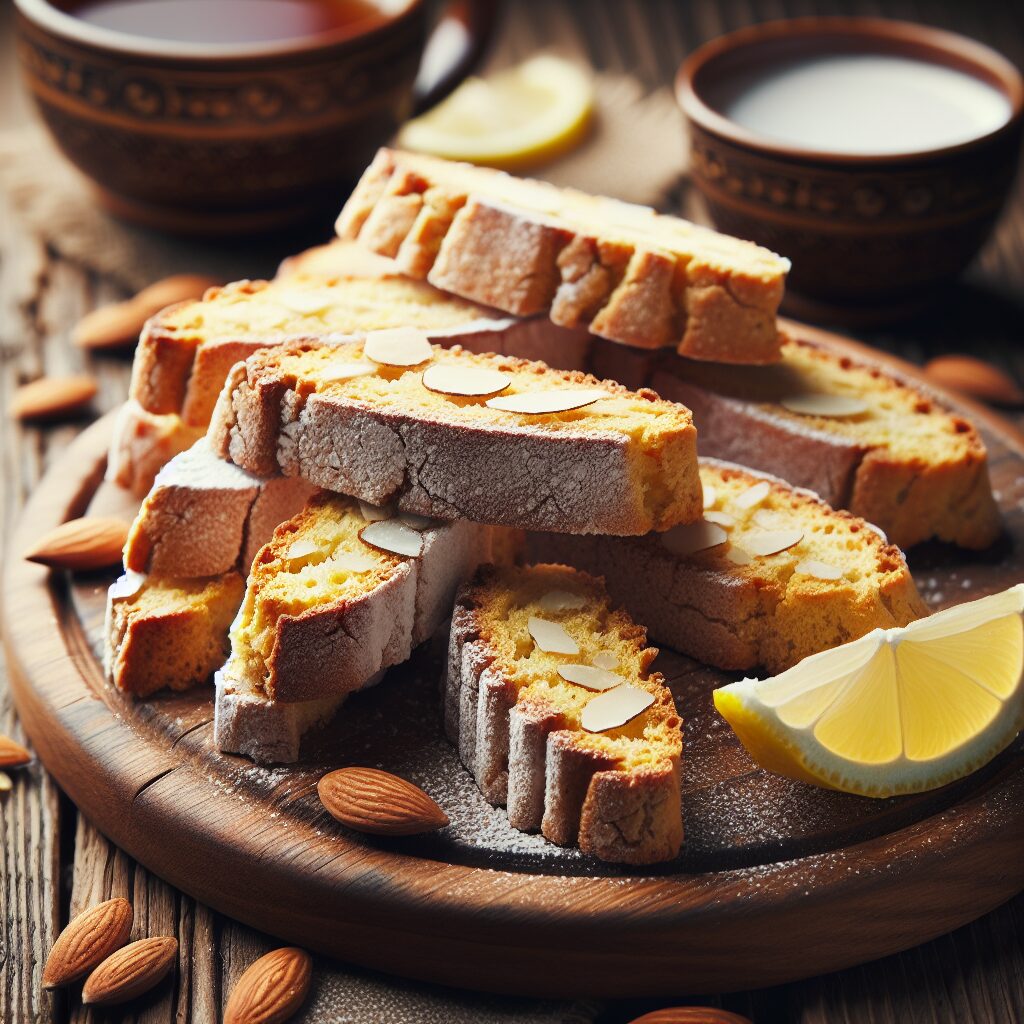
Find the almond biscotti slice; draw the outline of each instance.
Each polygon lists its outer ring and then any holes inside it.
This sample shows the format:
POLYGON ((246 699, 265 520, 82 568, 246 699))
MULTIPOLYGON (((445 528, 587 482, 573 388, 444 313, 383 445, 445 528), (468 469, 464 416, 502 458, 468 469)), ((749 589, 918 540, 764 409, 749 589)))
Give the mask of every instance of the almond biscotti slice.
POLYGON ((327 252, 314 261, 312 256, 296 257, 292 269, 273 281, 244 281, 209 290, 202 300, 172 305, 147 322, 136 351, 128 404, 122 412, 112 449, 108 476, 137 493, 145 493, 156 471, 169 457, 188 446, 207 426, 218 394, 231 366, 261 348, 291 340, 312 338, 333 342, 350 339, 368 330, 410 325, 422 327, 434 342, 531 358, 560 352, 562 365, 575 366, 585 357, 586 333, 559 328, 545 318, 518 319, 441 292, 422 281, 410 280, 396 272, 390 262, 346 242, 338 246, 359 258, 327 252), (337 277, 323 279, 315 270, 331 260, 343 268, 337 277))
POLYGON ((129 571, 109 588, 106 617, 104 667, 108 679, 122 691, 144 698, 162 689, 183 690, 207 682, 228 656, 227 632, 242 600, 245 581, 236 571, 206 579, 153 578, 129 571))
POLYGON ((221 395, 208 435, 214 451, 260 476, 280 472, 379 504, 396 503, 401 511, 509 526, 583 533, 638 534, 699 518, 701 506, 695 435, 688 410, 647 391, 631 392, 614 382, 548 368, 545 364, 432 346, 416 331, 370 333, 365 342, 334 345, 299 343, 258 353, 234 368, 221 395))
POLYGON ((313 498, 301 513, 280 526, 254 561, 242 607, 231 629, 231 656, 217 676, 215 739, 220 750, 243 753, 258 761, 288 761, 297 758, 297 736, 311 724, 333 713, 348 694, 372 683, 383 669, 406 661, 414 647, 429 637, 449 614, 455 590, 480 563, 495 556, 497 530, 465 521, 443 522, 389 512, 339 495, 322 494, 313 498))
POLYGON ((582 851, 608 861, 642 864, 670 859, 678 854, 683 835, 680 791, 681 721, 663 677, 650 669, 657 651, 647 647, 645 630, 612 604, 599 579, 559 564, 520 568, 484 566, 459 593, 453 613, 445 694, 445 730, 489 803, 507 805, 510 825, 523 831, 537 831, 560 845, 578 844, 582 851))
POLYGON ((393 259, 404 272, 454 294, 522 316, 548 312, 554 322, 571 327, 587 325, 592 332, 615 341, 646 348, 671 347, 692 358, 764 364, 778 359, 779 343, 775 320, 790 262, 765 249, 653 210, 487 169, 411 153, 382 149, 364 174, 337 221, 338 234, 393 259))
POLYGON ((665 362, 643 379, 663 395, 691 407, 700 434, 702 454, 750 465, 817 492, 831 506, 845 508, 882 529, 891 541, 904 549, 934 537, 972 550, 990 546, 1000 534, 1000 518, 990 484, 985 446, 976 428, 906 380, 825 347, 801 340, 788 340, 780 364, 756 369, 677 359, 665 362))
POLYGON ((531 536, 530 556, 566 562, 603 577, 610 594, 646 625, 654 641, 683 652, 708 665, 731 670, 762 667, 775 675, 811 654, 846 643, 875 629, 902 626, 928 613, 900 550, 887 542, 865 522, 846 511, 834 511, 813 494, 743 467, 702 458, 701 472, 706 510, 700 522, 641 538, 571 538, 554 534, 531 536))
POLYGON ((160 472, 133 522, 124 551, 124 566, 128 571, 166 577, 212 577, 231 572, 248 573, 251 561, 279 524, 301 511, 317 488, 300 478, 258 477, 213 454, 203 437, 187 451, 175 457, 160 472))

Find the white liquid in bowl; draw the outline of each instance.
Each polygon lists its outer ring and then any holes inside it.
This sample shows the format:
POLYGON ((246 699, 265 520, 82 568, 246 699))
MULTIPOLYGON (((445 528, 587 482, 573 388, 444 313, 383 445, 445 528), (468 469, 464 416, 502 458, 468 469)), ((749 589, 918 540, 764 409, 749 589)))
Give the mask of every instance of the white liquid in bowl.
POLYGON ((875 54, 837 54, 759 69, 734 82, 715 106, 729 119, 761 137, 810 149, 847 154, 888 154, 929 150, 955 145, 988 134, 1008 122, 1012 107, 1004 94, 982 80, 952 68, 908 58, 875 54))

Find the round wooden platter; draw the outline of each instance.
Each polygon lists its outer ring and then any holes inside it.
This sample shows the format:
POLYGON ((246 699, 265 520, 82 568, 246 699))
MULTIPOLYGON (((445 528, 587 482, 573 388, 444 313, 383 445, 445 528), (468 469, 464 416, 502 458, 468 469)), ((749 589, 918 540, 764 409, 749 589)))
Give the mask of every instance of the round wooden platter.
MULTIPOLYGON (((987 768, 945 789, 916 797, 873 801, 793 783, 756 769, 711 706, 710 692, 727 677, 667 651, 659 659, 685 718, 684 814, 688 842, 679 861, 647 870, 618 869, 510 830, 501 809, 488 808, 441 734, 438 698, 439 651, 426 647, 378 686, 351 698, 333 725, 314 738, 301 765, 269 771, 214 750, 210 693, 197 691, 133 703, 105 684, 99 658, 105 589, 114 574, 66 577, 17 558, 42 532, 85 511, 131 513, 121 492, 101 482, 112 419, 109 415, 85 431, 52 468, 27 505, 4 574, 4 634, 17 707, 37 752, 71 798, 111 839, 155 873, 219 911, 292 942, 369 967, 461 987, 534 994, 661 995, 756 988, 845 967, 918 944, 981 915, 1024 888, 1024 748, 1021 739, 987 768), (325 771, 344 764, 380 765, 422 784, 451 814, 451 827, 426 838, 375 841, 347 831, 327 815, 316 798, 315 783, 325 771)), ((911 563, 925 598, 936 608, 993 592, 1024 579, 1024 437, 981 407, 944 395, 942 399, 980 424, 989 448, 993 481, 1005 515, 1007 537, 982 557, 935 546, 912 552, 911 563)), ((790 324, 799 333, 866 353, 844 339, 790 324)), ((915 371, 872 352, 870 357, 913 376, 915 371)))

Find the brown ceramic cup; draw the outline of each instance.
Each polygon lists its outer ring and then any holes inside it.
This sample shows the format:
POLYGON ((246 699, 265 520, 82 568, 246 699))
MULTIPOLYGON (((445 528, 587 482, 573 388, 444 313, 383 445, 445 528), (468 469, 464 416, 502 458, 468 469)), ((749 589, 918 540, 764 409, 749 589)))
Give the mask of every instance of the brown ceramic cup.
POLYGON ((706 200, 713 222, 723 231, 758 242, 792 259, 785 309, 803 316, 858 323, 881 322, 921 309, 967 266, 989 234, 1014 178, 1020 148, 1024 84, 1016 68, 992 49, 952 33, 913 24, 866 18, 812 18, 768 23, 720 37, 695 51, 679 70, 676 93, 688 121, 692 142, 692 178, 706 200), (964 71, 994 86, 1009 99, 1010 119, 995 131, 947 148, 877 156, 812 150, 763 138, 730 120, 715 106, 727 83, 754 67, 833 53, 866 53, 913 57, 964 71))
POLYGON ((410 0, 395 13, 306 38, 271 44, 190 44, 150 39, 98 27, 68 14, 68 0, 16 0, 19 63, 39 111, 62 152, 97 186, 102 202, 117 215, 166 230, 202 234, 257 231, 293 222, 342 202, 345 187, 356 179, 376 150, 410 114, 437 101, 467 73, 484 48, 494 24, 498 0, 464 0, 446 5, 446 15, 432 35, 462 40, 446 54, 432 53, 431 84, 421 88, 418 75, 428 40, 431 6, 423 0, 410 0))

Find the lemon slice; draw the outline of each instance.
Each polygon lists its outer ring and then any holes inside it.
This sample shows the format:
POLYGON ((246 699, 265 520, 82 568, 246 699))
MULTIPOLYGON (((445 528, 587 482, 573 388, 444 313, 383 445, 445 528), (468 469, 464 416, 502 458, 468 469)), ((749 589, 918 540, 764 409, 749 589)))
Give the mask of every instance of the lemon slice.
POLYGON ((945 610, 901 628, 874 631, 854 642, 808 657, 789 670, 766 680, 745 679, 714 691, 714 702, 756 762, 767 770, 817 785, 874 797, 924 791, 944 785, 979 768, 1009 744, 1024 725, 1024 583, 1006 591, 945 610))
POLYGON ((456 160, 514 170, 543 163, 573 148, 586 134, 592 109, 593 91, 587 72, 568 60, 550 55, 538 55, 511 69, 496 73, 487 79, 469 77, 450 96, 428 112, 404 124, 396 139, 400 147, 456 160))

